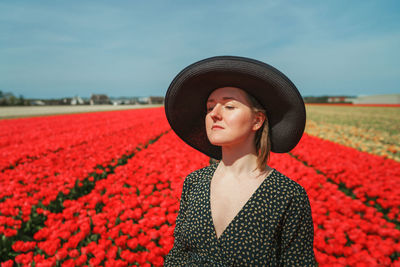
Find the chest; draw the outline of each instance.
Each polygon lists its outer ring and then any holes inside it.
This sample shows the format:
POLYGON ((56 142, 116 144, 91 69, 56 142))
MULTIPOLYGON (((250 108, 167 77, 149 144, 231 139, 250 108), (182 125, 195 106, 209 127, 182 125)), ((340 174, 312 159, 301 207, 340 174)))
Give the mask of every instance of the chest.
POLYGON ((226 179, 226 177, 221 177, 215 176, 210 183, 210 202, 212 219, 217 238, 219 238, 228 226, 240 212, 255 193, 262 182, 262 179, 256 179, 252 181, 240 182, 233 179, 226 179))
POLYGON ((186 249, 203 253, 210 253, 218 258, 219 256, 228 255, 231 260, 238 259, 238 257, 256 259, 262 262, 271 256, 275 255, 276 242, 279 231, 280 212, 276 212, 277 197, 268 180, 264 180, 257 189, 258 183, 246 186, 239 184, 212 184, 211 176, 206 176, 190 188, 187 197, 187 209, 183 220, 179 222, 176 233, 176 237, 186 249))

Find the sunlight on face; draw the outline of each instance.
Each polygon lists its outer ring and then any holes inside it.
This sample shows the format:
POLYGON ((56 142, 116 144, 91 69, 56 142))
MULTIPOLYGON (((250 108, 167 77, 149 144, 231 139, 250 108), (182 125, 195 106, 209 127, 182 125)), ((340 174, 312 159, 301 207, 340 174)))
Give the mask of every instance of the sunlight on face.
POLYGON ((255 129, 255 115, 244 91, 238 88, 232 87, 223 87, 215 90, 211 93, 207 101, 207 114, 205 119, 207 135, 210 142, 215 145, 220 146, 228 146, 241 145, 248 142, 253 142, 255 131, 259 128, 255 129))

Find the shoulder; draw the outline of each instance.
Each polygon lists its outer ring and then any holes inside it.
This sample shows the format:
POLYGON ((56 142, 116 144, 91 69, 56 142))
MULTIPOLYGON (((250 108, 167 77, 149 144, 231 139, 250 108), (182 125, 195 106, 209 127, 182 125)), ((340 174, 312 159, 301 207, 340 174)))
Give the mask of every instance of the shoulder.
POLYGON ((187 176, 185 179, 184 184, 189 187, 190 186, 199 182, 201 182, 213 175, 214 172, 217 166, 215 163, 210 165, 194 171, 187 175, 187 176))
POLYGON ((268 178, 267 185, 263 188, 265 188, 263 201, 268 206, 274 207, 276 211, 280 211, 279 214, 285 218, 288 216, 292 216, 295 214, 304 213, 311 214, 311 209, 309 199, 305 189, 298 183, 275 169, 272 174, 268 178))
POLYGON ((272 186, 278 195, 279 194, 284 194, 285 196, 290 198, 295 197, 307 196, 305 189, 298 183, 275 169, 274 169, 272 174, 269 178, 270 182, 270 186, 272 186))

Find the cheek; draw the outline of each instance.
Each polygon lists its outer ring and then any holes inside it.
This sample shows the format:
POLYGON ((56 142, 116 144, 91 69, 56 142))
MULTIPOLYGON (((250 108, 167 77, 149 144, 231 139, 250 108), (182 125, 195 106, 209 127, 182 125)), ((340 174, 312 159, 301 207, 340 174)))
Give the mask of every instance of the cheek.
POLYGON ((212 120, 210 116, 206 115, 205 120, 205 127, 207 132, 209 132, 211 129, 213 121, 212 120))
POLYGON ((205 118, 205 123, 207 129, 211 124, 211 120, 212 121, 209 115, 206 115, 205 118))
POLYGON ((243 130, 249 127, 251 127, 251 123, 252 119, 251 115, 246 113, 237 113, 233 114, 228 118, 227 119, 232 126, 235 126, 243 130))

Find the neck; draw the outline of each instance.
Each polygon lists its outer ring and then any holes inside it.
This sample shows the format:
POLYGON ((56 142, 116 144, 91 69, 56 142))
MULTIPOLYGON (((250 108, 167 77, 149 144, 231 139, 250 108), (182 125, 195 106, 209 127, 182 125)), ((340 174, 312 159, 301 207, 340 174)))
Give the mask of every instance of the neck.
POLYGON ((239 147, 237 146, 222 146, 222 157, 219 168, 223 173, 237 177, 249 177, 249 173, 258 176, 260 172, 257 167, 257 154, 254 145, 245 144, 239 147))

